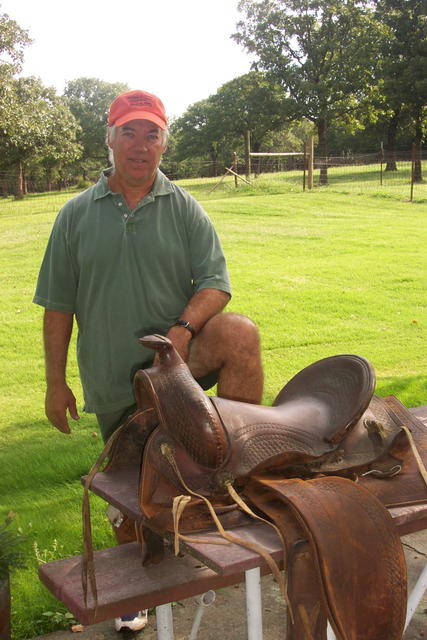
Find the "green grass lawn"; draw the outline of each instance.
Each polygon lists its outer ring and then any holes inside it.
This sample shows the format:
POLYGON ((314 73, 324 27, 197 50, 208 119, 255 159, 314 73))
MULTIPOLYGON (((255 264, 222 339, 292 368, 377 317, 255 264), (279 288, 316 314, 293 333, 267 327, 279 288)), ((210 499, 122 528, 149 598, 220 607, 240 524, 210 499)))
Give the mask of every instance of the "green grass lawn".
MULTIPOLYGON (((261 333, 265 374, 265 403, 270 403, 285 382, 303 367, 320 358, 340 353, 356 353, 369 358, 377 372, 377 395, 395 394, 408 406, 427 404, 426 303, 427 245, 426 198, 410 204, 401 196, 378 197, 378 193, 350 195, 344 185, 342 193, 330 188, 301 192, 298 181, 292 186, 260 177, 257 187, 222 188, 208 194, 215 181, 185 181, 214 220, 228 258, 234 293, 228 309, 251 316, 257 323, 261 333)), ((14 638, 28 638, 56 627, 46 612, 65 612, 37 580, 37 563, 81 553, 81 478, 95 459, 102 445, 93 416, 83 414, 70 436, 59 433, 46 422, 43 407, 44 380, 41 335, 42 310, 31 303, 41 257, 57 210, 70 194, 31 196, 22 202, 0 201, 1 274, 3 298, 0 327, 2 352, 0 414, 0 519, 10 511, 16 513, 13 525, 27 535, 25 550, 28 568, 15 573, 12 581, 14 638)), ((92 498, 94 541, 97 548, 113 544, 102 499, 92 498)), ((68 377, 81 405, 81 397, 73 348, 68 377)))

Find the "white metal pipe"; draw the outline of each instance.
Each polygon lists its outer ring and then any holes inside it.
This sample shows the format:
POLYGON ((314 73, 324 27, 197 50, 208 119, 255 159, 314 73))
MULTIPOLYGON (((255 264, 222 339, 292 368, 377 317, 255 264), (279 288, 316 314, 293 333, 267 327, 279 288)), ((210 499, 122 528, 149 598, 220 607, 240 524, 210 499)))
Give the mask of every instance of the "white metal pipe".
POLYGON ((156 606, 157 635, 157 640, 173 640, 174 637, 173 626, 172 608, 170 603, 167 604, 156 606))
POLYGON ((196 602, 198 602, 198 607, 195 616, 189 640, 196 640, 199 629, 204 611, 206 607, 211 605, 215 601, 216 597, 215 591, 210 590, 200 595, 195 597, 196 602))
POLYGON ((247 629, 248 631, 248 640, 262 640, 263 636, 262 627, 262 616, 261 591, 260 568, 256 566, 256 568, 245 571, 246 599, 247 629))
POLYGON ((409 624, 414 614, 423 595, 427 588, 427 564, 426 564, 420 574, 417 581, 410 594, 408 599, 407 610, 407 614, 405 624, 405 631, 409 624))

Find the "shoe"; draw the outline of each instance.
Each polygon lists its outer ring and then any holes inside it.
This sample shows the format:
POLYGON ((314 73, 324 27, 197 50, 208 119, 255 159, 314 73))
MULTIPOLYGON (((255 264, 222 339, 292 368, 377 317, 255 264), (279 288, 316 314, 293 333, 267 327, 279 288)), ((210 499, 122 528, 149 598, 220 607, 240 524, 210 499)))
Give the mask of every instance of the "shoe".
POLYGON ((116 631, 126 630, 127 629, 131 631, 139 631, 143 629, 146 625, 148 621, 148 610, 143 610, 136 613, 125 616, 120 617, 115 619, 115 627, 116 631))

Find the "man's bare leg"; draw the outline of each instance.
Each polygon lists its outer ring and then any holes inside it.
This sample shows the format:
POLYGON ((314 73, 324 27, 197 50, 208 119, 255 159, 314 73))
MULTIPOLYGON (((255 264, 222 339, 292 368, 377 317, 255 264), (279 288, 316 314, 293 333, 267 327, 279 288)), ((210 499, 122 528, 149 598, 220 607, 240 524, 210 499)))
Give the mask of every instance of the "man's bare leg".
POLYGON ((257 327, 248 317, 231 313, 220 313, 211 318, 191 343, 188 365, 194 377, 199 378, 215 370, 219 371, 217 396, 230 399, 257 404, 261 402, 263 390, 263 373, 260 350, 260 340, 257 327))

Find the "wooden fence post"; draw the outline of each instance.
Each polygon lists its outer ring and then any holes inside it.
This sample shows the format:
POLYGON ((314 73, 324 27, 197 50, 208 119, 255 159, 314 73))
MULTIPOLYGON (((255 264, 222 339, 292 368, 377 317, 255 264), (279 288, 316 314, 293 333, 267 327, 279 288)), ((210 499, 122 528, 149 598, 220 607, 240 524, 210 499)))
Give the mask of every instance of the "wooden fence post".
POLYGON ((306 187, 306 179, 307 159, 307 142, 305 142, 303 148, 303 154, 304 152, 303 159, 303 191, 305 191, 306 187))
POLYGON ((251 144, 250 137, 250 130, 245 131, 245 151, 246 173, 246 178, 249 182, 250 179, 251 173, 251 166, 250 145, 251 144))
MULTIPOLYGON (((233 154, 233 159, 232 168, 235 173, 236 174, 238 173, 237 168, 237 154, 235 151, 233 154)), ((237 175, 234 176, 235 187, 237 188, 238 184, 238 180, 237 175)))
POLYGON ((309 139, 308 146, 308 189, 312 189, 313 187, 313 176, 314 154, 314 139, 312 135, 309 139))

